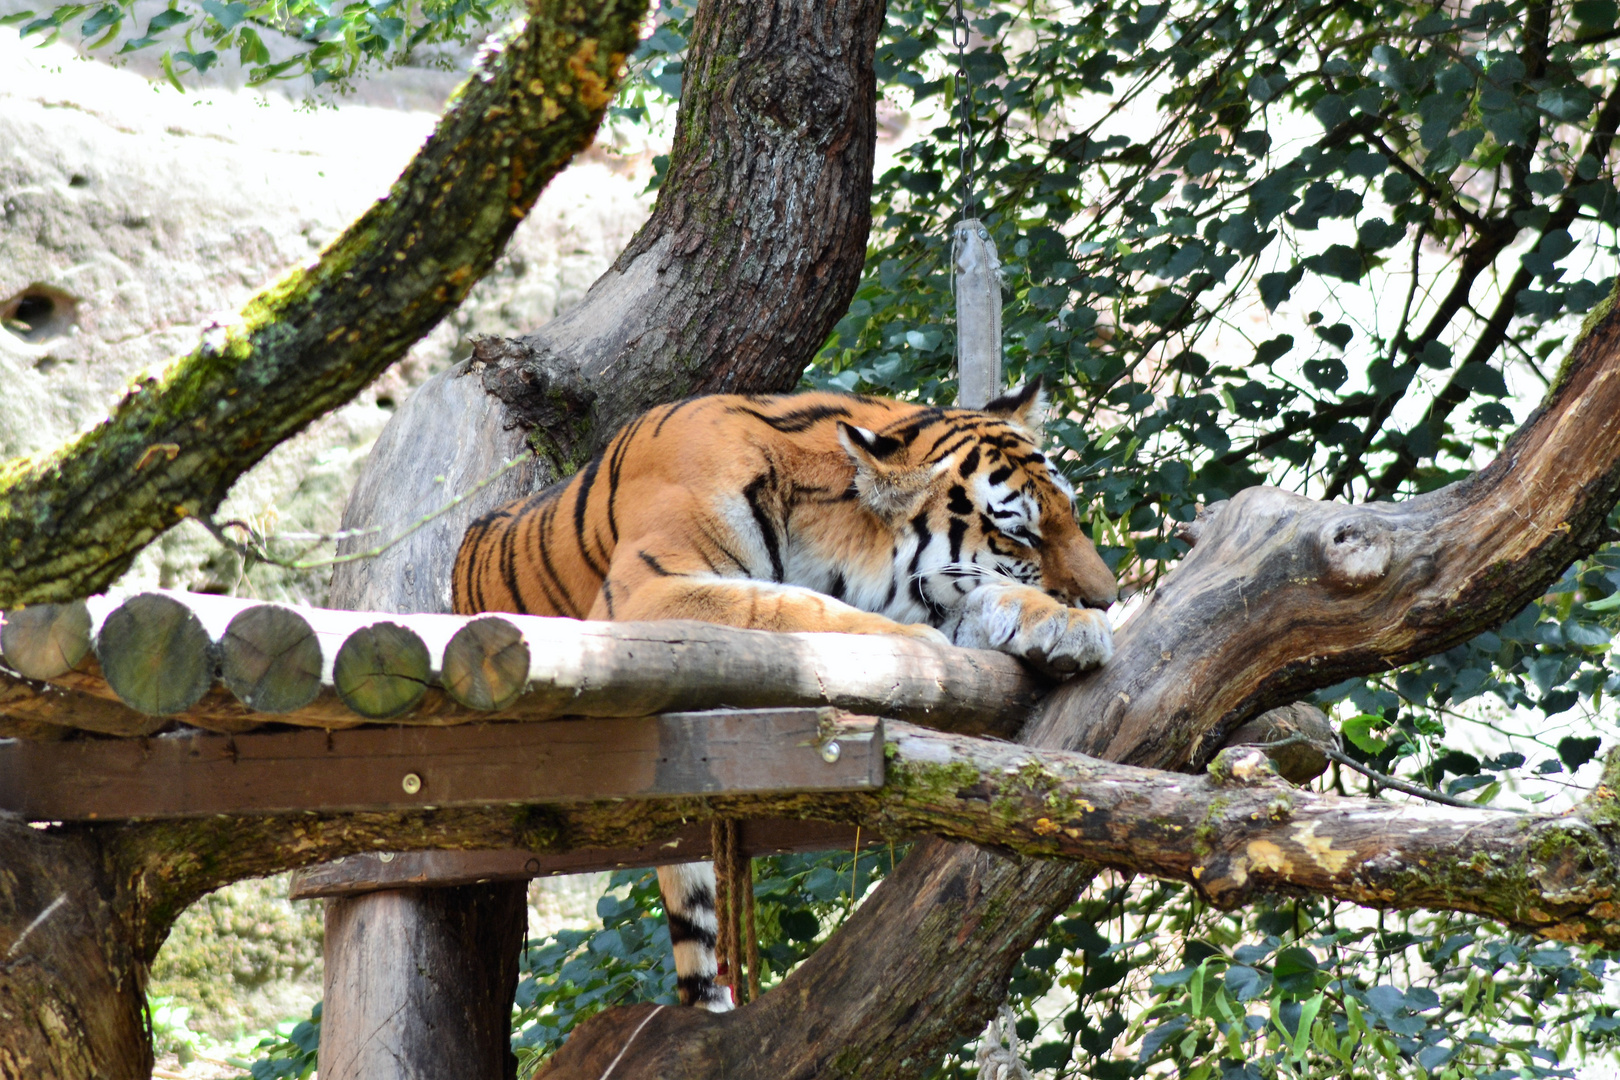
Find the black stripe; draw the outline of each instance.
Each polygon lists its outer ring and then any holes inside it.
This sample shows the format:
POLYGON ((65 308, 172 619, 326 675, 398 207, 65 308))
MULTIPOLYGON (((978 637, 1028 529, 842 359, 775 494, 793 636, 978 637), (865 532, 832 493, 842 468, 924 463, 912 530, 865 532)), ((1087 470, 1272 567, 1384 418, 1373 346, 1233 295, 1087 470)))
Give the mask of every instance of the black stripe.
POLYGON ((769 467, 768 474, 759 475, 745 487, 743 493, 760 530, 772 566, 772 581, 783 582, 784 572, 780 549, 780 542, 773 526, 760 501, 760 494, 767 486, 775 483, 775 465, 769 467))
POLYGON ((683 1006, 690 1006, 698 1002, 710 1000, 714 995, 715 984, 712 977, 700 975, 688 975, 677 977, 677 989, 679 1000, 683 1006))
MULTIPOLYGON (((714 534, 705 526, 700 523, 699 527, 704 537, 740 570, 746 574, 750 573, 748 565, 716 538, 714 534)), ((713 567, 711 562, 711 568, 718 569, 713 567)))
POLYGON ((573 514, 576 542, 586 563, 598 577, 606 577, 605 570, 597 564, 590 552, 585 533, 585 523, 588 500, 601 464, 601 456, 592 458, 585 468, 579 480, 573 514))
POLYGON ((657 575, 661 577, 675 576, 671 572, 662 567, 656 558, 644 550, 639 550, 638 554, 641 560, 657 575))
POLYGON ((968 522, 962 519, 952 517, 948 529, 948 536, 950 548, 950 558, 953 563, 959 561, 963 541, 968 528, 968 522))
POLYGON ((600 589, 600 594, 603 600, 610 620, 615 619, 615 606, 613 598, 611 580, 609 579, 603 581, 602 585, 600 589))
POLYGON ((899 439, 905 444, 910 445, 922 431, 946 419, 946 412, 938 408, 929 408, 923 410, 898 428, 888 428, 882 433, 899 439))
POLYGON ((657 438, 661 433, 665 424, 679 412, 701 398, 688 398, 668 408, 667 412, 661 417, 652 434, 652 438, 657 438))
POLYGON ((516 560, 515 545, 516 537, 525 518, 519 518, 516 525, 502 531, 497 547, 498 557, 497 565, 503 581, 512 599, 512 605, 518 612, 524 612, 525 603, 516 574, 516 560))
POLYGON ((1014 470, 1010 465, 1004 465, 991 472, 987 478, 989 483, 993 486, 1002 483, 1011 476, 1014 470))
POLYGON ((845 577, 841 571, 835 571, 832 579, 829 585, 828 594, 834 598, 842 601, 845 597, 846 583, 845 577))
POLYGON ((926 609, 935 620, 943 616, 943 609, 923 593, 923 583, 918 573, 921 558, 931 539, 926 513, 921 513, 911 520, 912 529, 919 540, 909 568, 909 591, 913 598, 926 609))
POLYGON ((962 437, 952 442, 947 446, 940 448, 938 442, 935 449, 930 450, 926 456, 927 460, 935 462, 944 460, 961 448, 977 441, 977 435, 970 432, 962 435, 962 437))
POLYGON ((954 484, 950 489, 949 494, 948 509, 952 514, 963 515, 972 513, 974 508, 963 487, 954 484))
POLYGON ((636 419, 632 424, 617 436, 609 465, 609 490, 607 514, 610 535, 615 545, 619 542, 619 534, 616 521, 616 499, 619 488, 623 463, 634 436, 647 418, 645 414, 636 419))
POLYGON ((668 912, 667 916, 670 935, 672 945, 687 942, 696 942, 703 947, 711 949, 716 945, 716 934, 692 921, 678 912, 668 912))
POLYGON ((823 405, 818 404, 804 407, 773 416, 750 408, 735 406, 729 408, 727 412, 747 414, 781 433, 797 433, 805 431, 816 424, 831 418, 847 418, 851 415, 849 409, 843 406, 823 405))
POLYGON ((570 614, 574 617, 581 617, 580 608, 562 581, 551 559, 551 546, 545 541, 549 537, 555 537, 556 531, 553 523, 561 505, 560 498, 548 504, 541 513, 538 545, 543 569, 567 604, 558 603, 550 586, 543 579, 542 583, 557 612, 570 614))
POLYGON ((934 461, 946 455, 939 449, 943 443, 954 438, 959 435, 963 436, 962 442, 973 441, 979 438, 976 424, 958 422, 952 424, 937 436, 928 450, 920 456, 934 461))
POLYGON ((975 445, 958 466, 958 471, 961 478, 968 479, 980 463, 980 449, 975 445))

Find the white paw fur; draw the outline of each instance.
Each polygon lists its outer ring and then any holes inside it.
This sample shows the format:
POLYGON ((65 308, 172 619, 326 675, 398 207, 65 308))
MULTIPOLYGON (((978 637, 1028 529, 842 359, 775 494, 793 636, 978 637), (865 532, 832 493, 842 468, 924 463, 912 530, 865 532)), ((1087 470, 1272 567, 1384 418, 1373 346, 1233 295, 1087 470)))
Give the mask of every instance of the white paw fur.
POLYGON ((957 646, 991 649, 1019 656, 1049 674, 1066 675, 1100 666, 1113 655, 1112 630, 1103 611, 1067 607, 1038 589, 1016 584, 985 584, 971 591, 952 612, 944 627, 957 646))

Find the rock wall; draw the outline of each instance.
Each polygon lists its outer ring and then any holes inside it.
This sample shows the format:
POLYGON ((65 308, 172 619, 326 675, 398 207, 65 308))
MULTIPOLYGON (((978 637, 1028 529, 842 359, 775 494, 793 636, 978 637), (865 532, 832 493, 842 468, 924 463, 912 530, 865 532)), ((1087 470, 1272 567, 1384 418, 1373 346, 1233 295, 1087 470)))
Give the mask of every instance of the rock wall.
MULTIPOLYGON (((50 449, 102 417, 133 375, 191 349, 203 327, 236 311, 249 296, 287 268, 310 261, 323 245, 387 189, 436 120, 436 113, 367 105, 303 106, 286 98, 213 85, 184 95, 132 72, 81 58, 63 45, 35 48, 0 29, 0 457, 50 449)), ((366 393, 283 446, 236 485, 219 516, 290 536, 333 531, 359 464, 394 407, 424 378, 464 355, 469 334, 527 332, 576 301, 647 216, 644 158, 592 151, 552 183, 500 262, 464 305, 366 393)), ((330 570, 290 571, 263 565, 246 568, 195 524, 173 530, 144 553, 121 585, 132 589, 156 585, 321 603, 330 570)), ((420 72, 381 73, 356 100, 388 101, 388 79, 404 79, 410 92, 394 97, 420 103, 420 72)), ((294 557, 309 545, 292 540, 276 549, 294 557)))

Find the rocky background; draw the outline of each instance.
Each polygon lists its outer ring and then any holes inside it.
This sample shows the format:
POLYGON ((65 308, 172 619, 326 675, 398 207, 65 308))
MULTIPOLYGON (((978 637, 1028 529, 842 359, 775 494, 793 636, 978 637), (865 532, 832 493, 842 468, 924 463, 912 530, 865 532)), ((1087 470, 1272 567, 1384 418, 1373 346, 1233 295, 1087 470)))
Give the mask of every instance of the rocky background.
MULTIPOLYGON (((444 50, 370 79, 336 102, 308 104, 295 84, 265 95, 241 89, 240 75, 223 66, 183 96, 136 64, 119 70, 56 45, 41 49, 0 28, 0 458, 51 449, 101 417, 133 376, 192 348, 202 328, 237 311, 250 295, 289 268, 305 262, 386 189, 431 128, 441 105, 473 50, 444 50)), ((590 151, 551 185, 496 267, 455 314, 358 399, 283 446, 236 485, 221 513, 281 536, 334 531, 359 465, 394 408, 425 378, 465 355, 470 335, 527 332, 577 301, 648 214, 651 148, 590 151)), ((243 883, 209 897, 183 916, 159 957, 150 992, 189 1012, 189 1028, 224 1040, 306 1014, 320 993, 320 905, 287 902, 285 878, 243 883)), ((185 525, 149 548, 120 585, 129 590, 160 586, 323 603, 330 571, 243 565, 199 527, 185 525)), ((531 893, 535 932, 588 921, 603 883, 594 878, 538 882, 531 893)), ((163 1075, 206 1075, 170 1056, 159 1064, 163 1075)), ((288 555, 313 546, 289 541, 288 555)))
MULTIPOLYGON (((311 260, 325 243, 383 193, 430 130, 454 73, 405 67, 381 73, 338 104, 315 104, 216 85, 181 94, 138 73, 80 58, 62 45, 36 50, 0 29, 0 429, 0 457, 49 449, 102 416, 132 376, 192 347, 203 327, 238 310, 246 298, 288 268, 311 260)), ((366 393, 282 447, 236 485, 219 516, 290 537, 334 531, 356 469, 394 407, 424 378, 465 355, 469 335, 529 332, 579 298, 647 215, 648 154, 593 150, 553 182, 496 267, 459 310, 366 393)), ((247 568, 194 524, 173 530, 144 553, 121 587, 159 586, 322 603, 329 570, 290 571, 263 565, 247 568)), ((309 543, 294 539, 276 548, 287 557, 302 556, 309 543)))

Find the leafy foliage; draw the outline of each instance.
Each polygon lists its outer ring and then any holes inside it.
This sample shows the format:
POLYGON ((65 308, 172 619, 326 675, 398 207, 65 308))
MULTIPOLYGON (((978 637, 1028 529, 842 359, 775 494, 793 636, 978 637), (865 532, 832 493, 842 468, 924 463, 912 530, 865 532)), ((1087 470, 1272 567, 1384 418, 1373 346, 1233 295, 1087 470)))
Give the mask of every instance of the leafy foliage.
POLYGON ((969 93, 977 135, 971 201, 1004 255, 1006 364, 1016 380, 1041 374, 1064 395, 1055 434, 1066 466, 1096 506, 1093 525, 1128 578, 1151 580, 1185 549, 1170 533, 1195 507, 1264 481, 1327 497, 1383 497, 1448 483, 1497 446, 1512 420, 1510 386, 1543 384, 1575 317, 1609 292, 1617 206, 1610 150, 1620 102, 1613 92, 1608 8, 1524 3, 1466 4, 1461 15, 1422 4, 1307 1, 1257 4, 1081 3, 1070 6, 978 5, 964 83, 947 48, 947 4, 894 4, 877 73, 894 104, 938 125, 900 151, 874 191, 877 230, 864 286, 809 378, 815 384, 949 400, 954 340, 945 236, 961 205, 962 176, 949 113, 969 93))
MULTIPOLYGON (((675 976, 667 929, 654 871, 618 871, 610 879, 608 890, 598 903, 601 931, 565 930, 527 942, 520 963, 520 981, 516 997, 513 1046, 520 1059, 520 1074, 526 1076, 562 1043, 576 1024, 611 1005, 641 1002, 676 1003, 675 976)), ((762 963, 762 988, 768 989, 802 960, 835 928, 869 887, 893 865, 893 851, 854 858, 852 852, 778 856, 754 860, 756 919, 762 963)))
MULTIPOLYGON (((1244 1080, 1282 1076, 1410 1077, 1417 1075, 1491 1078, 1573 1076, 1569 1061, 1612 1052, 1617 1021, 1601 992, 1610 961, 1594 951, 1508 937, 1501 928, 1450 916, 1381 917, 1343 905, 1318 902, 1261 905, 1237 916, 1213 912, 1179 886, 1097 883, 1026 955, 1010 987, 1027 1066, 1045 1076, 1118 1078, 1157 1075, 1244 1080)), ((968 1077, 972 1068, 960 1049, 939 1069, 940 1076, 968 1077)))

